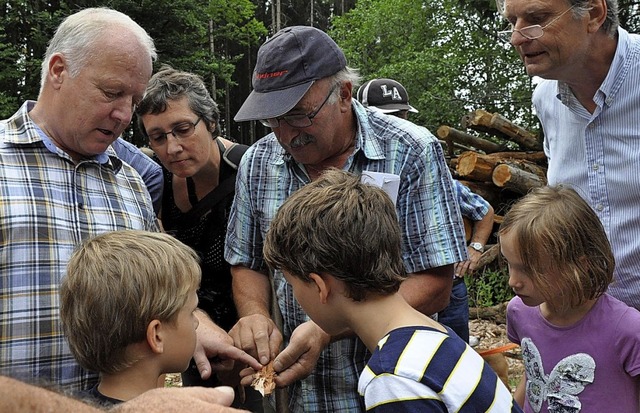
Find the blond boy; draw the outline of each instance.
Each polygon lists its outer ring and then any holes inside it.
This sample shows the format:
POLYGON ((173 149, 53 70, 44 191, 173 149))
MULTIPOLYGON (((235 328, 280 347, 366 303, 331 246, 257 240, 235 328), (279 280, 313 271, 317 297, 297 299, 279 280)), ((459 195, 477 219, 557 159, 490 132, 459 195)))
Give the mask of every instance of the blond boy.
POLYGON ((83 392, 82 396, 92 398, 99 403, 108 405, 131 399, 157 386, 158 379, 163 373, 181 372, 186 369, 195 350, 198 321, 194 313, 198 303, 196 292, 201 278, 198 255, 191 249, 168 234, 134 230, 104 233, 88 240, 75 250, 69 262, 61 288, 61 316, 63 328, 72 353, 83 368, 100 373, 100 382, 93 388, 83 392))

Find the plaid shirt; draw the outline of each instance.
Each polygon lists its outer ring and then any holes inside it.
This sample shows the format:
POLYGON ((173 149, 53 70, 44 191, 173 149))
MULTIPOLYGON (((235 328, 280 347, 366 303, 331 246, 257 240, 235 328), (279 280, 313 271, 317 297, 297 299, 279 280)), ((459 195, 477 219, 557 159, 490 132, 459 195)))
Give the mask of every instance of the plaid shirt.
MULTIPOLYGON (((367 110, 354 100, 353 109, 357 117, 358 127, 355 150, 343 169, 357 173, 364 171, 383 172, 399 175, 401 184, 398 196, 397 211, 403 235, 403 256, 406 269, 411 273, 462 261, 466 256, 463 230, 451 178, 439 143, 426 129, 396 118, 367 110)), ((239 170, 234 203, 229 221, 225 258, 233 265, 241 264, 255 270, 262 270, 265 266, 262 255, 263 239, 277 210, 289 195, 309 182, 303 166, 297 163, 280 146, 274 134, 270 134, 253 145, 244 156, 239 170)), ((350 338, 334 342, 323 351, 313 372, 309 377, 294 384, 290 390, 290 407, 293 412, 345 412, 364 411, 363 401, 357 392, 358 378, 369 355, 360 339, 350 338)), ((289 339, 293 330, 309 319, 294 298, 293 291, 279 271, 274 276, 277 300, 284 319, 285 342, 289 339)))
POLYGON ((485 216, 488 213, 490 204, 483 198, 473 192, 467 187, 458 181, 454 179, 454 187, 457 201, 461 211, 462 216, 474 221, 481 221, 485 216))
MULTIPOLYGON (((107 231, 123 229, 138 229, 157 230, 150 197, 140 176, 129 166, 118 159, 112 149, 105 153, 75 164, 68 155, 54 145, 46 135, 29 119, 28 112, 35 102, 26 102, 12 118, 0 122, 0 373, 28 381, 48 382, 73 390, 90 387, 97 379, 97 375, 84 370, 75 362, 62 333, 59 318, 59 286, 69 258, 74 248, 88 237, 107 231)), ((99 301, 109 297, 94 297, 99 301)))

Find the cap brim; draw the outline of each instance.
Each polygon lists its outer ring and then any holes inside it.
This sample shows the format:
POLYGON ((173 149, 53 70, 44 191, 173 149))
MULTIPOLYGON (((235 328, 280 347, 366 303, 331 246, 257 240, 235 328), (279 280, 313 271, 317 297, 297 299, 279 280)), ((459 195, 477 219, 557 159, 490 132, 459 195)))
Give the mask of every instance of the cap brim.
POLYGON ((234 121, 238 122, 245 121, 275 118, 283 115, 290 111, 302 98, 310 88, 314 81, 310 81, 286 89, 263 92, 252 91, 243 104, 235 116, 234 121))
POLYGON ((404 110, 414 113, 418 113, 418 111, 410 105, 404 104, 388 104, 380 106, 368 106, 371 108, 383 113, 387 114, 396 112, 404 110))

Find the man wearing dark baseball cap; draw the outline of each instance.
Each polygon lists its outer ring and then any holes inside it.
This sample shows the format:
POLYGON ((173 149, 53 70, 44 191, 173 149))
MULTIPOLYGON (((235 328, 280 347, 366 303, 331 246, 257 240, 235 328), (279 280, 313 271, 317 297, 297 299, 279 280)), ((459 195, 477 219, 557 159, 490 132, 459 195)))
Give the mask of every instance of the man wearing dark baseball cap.
POLYGON ((409 104, 409 99, 407 91, 402 84, 392 79, 382 78, 369 80, 358 89, 357 96, 357 100, 367 107, 378 110, 383 113, 392 115, 407 119, 407 112, 418 113, 418 110, 409 104))
POLYGON ((253 90, 235 117, 236 121, 258 120, 272 129, 272 133, 259 140, 247 151, 239 168, 234 202, 229 220, 225 258, 232 266, 234 300, 241 318, 230 332, 237 346, 254 356, 263 364, 274 361, 277 387, 289 386, 289 408, 291 412, 352 412, 365 411, 363 400, 358 394, 358 378, 370 354, 362 343, 349 331, 339 337, 330 337, 311 321, 293 297, 292 288, 279 270, 272 273, 275 298, 283 318, 281 334, 270 315, 271 286, 262 252, 262 242, 279 206, 295 191, 318 177, 327 169, 333 167, 357 173, 373 172, 401 176, 396 208, 403 233, 403 258, 409 278, 401 285, 400 292, 411 305, 425 314, 436 313, 447 305, 452 283, 454 263, 466 259, 463 229, 454 197, 452 182, 440 145, 429 131, 408 122, 391 122, 389 117, 365 108, 353 98, 353 88, 361 81, 357 71, 347 66, 344 54, 328 35, 314 27, 296 26, 282 29, 260 47, 253 78, 253 90), (283 334, 287 345, 279 354, 283 334))

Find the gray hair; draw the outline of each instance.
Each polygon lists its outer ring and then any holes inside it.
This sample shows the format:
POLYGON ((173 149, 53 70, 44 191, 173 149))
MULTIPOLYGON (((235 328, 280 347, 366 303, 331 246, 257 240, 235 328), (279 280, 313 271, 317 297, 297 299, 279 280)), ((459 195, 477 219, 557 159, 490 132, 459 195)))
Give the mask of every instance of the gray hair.
MULTIPOLYGON (((341 84, 347 82, 351 82, 352 86, 352 90, 356 90, 360 84, 362 80, 362 78, 357 69, 347 66, 346 67, 328 78, 331 84, 341 84)), ((337 88, 330 98, 327 100, 327 104, 331 104, 336 102, 340 92, 339 88, 337 88)))
POLYGON ((146 31, 128 16, 118 11, 103 7, 98 8, 87 8, 71 15, 64 19, 57 29, 47 48, 42 64, 41 75, 41 90, 47 76, 48 68, 51 58, 56 52, 64 55, 68 63, 69 72, 71 77, 77 76, 88 60, 102 51, 96 50, 95 45, 105 34, 109 30, 116 26, 120 26, 129 31, 136 37, 141 45, 146 48, 148 54, 153 62, 157 57, 156 49, 153 40, 146 31))
MULTIPOLYGON (((615 36, 620 23, 618 13, 619 8, 618 5, 618 0, 606 0, 607 12, 607 16, 600 29, 611 37, 615 36)), ((591 0, 567 0, 569 5, 574 6, 574 17, 582 17, 592 9, 591 0)), ((498 10, 501 14, 504 14, 506 0, 497 0, 496 2, 498 10)))
POLYGON ((186 96, 191 111, 203 118, 209 127, 214 124, 213 137, 217 137, 220 133, 219 123, 220 115, 217 104, 210 95, 202 79, 194 74, 174 69, 164 64, 158 72, 152 76, 148 84, 143 98, 136 108, 137 124, 144 136, 147 136, 142 119, 142 115, 163 113, 166 109, 168 101, 176 101, 186 96))

